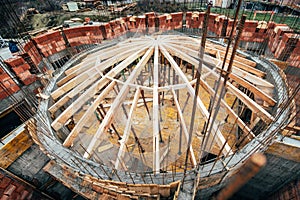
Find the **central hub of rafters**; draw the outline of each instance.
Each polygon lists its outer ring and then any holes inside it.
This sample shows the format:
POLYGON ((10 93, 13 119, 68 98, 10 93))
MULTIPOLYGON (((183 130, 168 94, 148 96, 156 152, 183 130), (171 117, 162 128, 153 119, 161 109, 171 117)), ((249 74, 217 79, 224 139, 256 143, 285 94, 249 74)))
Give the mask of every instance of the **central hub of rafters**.
POLYGON ((215 91, 216 84, 222 84, 223 78, 218 82, 221 71, 227 69, 220 69, 224 58, 224 47, 209 42, 205 50, 204 63, 200 84, 200 91, 199 96, 195 97, 195 69, 199 64, 198 54, 201 41, 197 39, 183 36, 171 35, 161 35, 129 39, 91 54, 79 64, 65 71, 66 76, 57 82, 58 87, 51 95, 55 103, 49 108, 49 112, 55 118, 51 125, 63 142, 63 146, 73 148, 84 157, 102 163, 115 169, 134 171, 147 171, 158 173, 163 170, 168 170, 182 166, 182 152, 187 149, 188 133, 193 99, 197 97, 196 127, 193 132, 189 155, 190 159, 190 168, 195 167, 200 160, 200 155, 205 155, 201 151, 218 155, 228 156, 234 151, 233 146, 244 135, 244 140, 239 142, 249 141, 255 137, 251 130, 260 120, 266 123, 273 122, 273 117, 253 99, 261 99, 265 107, 272 106, 276 103, 272 97, 273 85, 264 80, 265 73, 255 68, 256 63, 237 55, 232 71, 226 84, 227 94, 217 109, 212 102, 218 97, 220 91, 215 91), (254 113, 250 122, 241 118, 236 99, 247 109, 254 113), (216 120, 212 122, 208 122, 210 111, 218 112, 216 120), (207 135, 203 131, 204 123, 210 124, 211 134, 207 135), (238 128, 239 136, 235 133, 238 128), (204 148, 201 144, 207 144, 204 148), (255 94, 254 98, 250 94, 255 94))

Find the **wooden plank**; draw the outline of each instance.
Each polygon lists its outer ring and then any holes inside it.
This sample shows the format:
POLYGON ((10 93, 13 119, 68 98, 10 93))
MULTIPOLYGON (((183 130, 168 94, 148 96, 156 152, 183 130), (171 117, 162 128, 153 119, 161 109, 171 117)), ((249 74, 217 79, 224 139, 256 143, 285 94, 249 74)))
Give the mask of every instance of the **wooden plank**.
MULTIPOLYGON (((123 101, 126 97, 129 91, 129 84, 134 82, 134 81, 150 58, 153 52, 153 47, 154 46, 150 47, 149 48, 135 68, 132 72, 123 86, 115 99, 114 103, 112 105, 105 116, 97 131, 93 137, 89 145, 88 146, 87 151, 84 155, 85 158, 88 158, 90 156, 93 149, 96 143, 96 142, 101 136, 109 128, 112 121, 115 113, 116 111, 120 106, 123 101)), ((129 62, 133 57, 135 61, 141 55, 137 54, 129 57, 129 62)))
MULTIPOLYGON (((293 144, 291 144, 283 142, 276 141, 270 146, 269 146, 266 152, 267 153, 280 157, 285 159, 300 163, 300 149, 298 145, 297 147, 296 142, 293 146, 293 144)), ((298 140, 294 140, 298 143, 300 142, 298 140)))
MULTIPOLYGON (((189 48, 184 45, 184 43, 182 44, 177 44, 167 43, 169 47, 171 47, 178 50, 180 49, 180 50, 188 55, 192 56, 194 58, 198 58, 199 56, 199 52, 195 50, 189 48)), ((204 62, 209 63, 216 66, 219 62, 219 60, 208 55, 204 54, 204 62)))
MULTIPOLYGON (((91 54, 87 55, 87 57, 82 60, 84 61, 80 62, 85 65, 85 64, 89 64, 94 62, 95 61, 95 57, 98 57, 108 51, 109 52, 114 50, 119 47, 117 46, 119 45, 114 45, 116 46, 108 47, 109 48, 102 47, 104 48, 91 54)), ((77 64, 79 65, 76 65, 68 69, 64 72, 66 76, 72 73, 81 67, 82 67, 81 64, 77 64)), ((109 58, 108 56, 105 57, 109 58)))
POLYGON ((264 121, 268 124, 274 121, 274 117, 270 114, 254 101, 249 97, 241 91, 235 87, 231 84, 230 85, 229 83, 228 88, 230 91, 232 93, 238 98, 254 113, 264 121))
POLYGON ((91 98, 107 84, 111 81, 106 77, 114 77, 139 57, 144 54, 144 53, 147 49, 145 48, 133 54, 127 58, 110 71, 103 77, 95 83, 81 95, 65 110, 55 119, 51 125, 56 131, 60 129, 69 118, 82 107, 83 104, 91 98))
POLYGON ((79 69, 83 65, 89 65, 89 64, 94 62, 96 58, 100 58, 101 60, 105 60, 109 58, 114 57, 117 53, 121 53, 125 51, 126 50, 131 49, 131 52, 134 47, 139 46, 146 43, 145 42, 145 41, 137 43, 138 42, 129 42, 129 41, 125 43, 121 43, 121 42, 114 46, 102 49, 94 53, 88 55, 86 59, 84 59, 82 63, 66 70, 65 73, 67 76, 72 73, 79 69))
POLYGON ((84 81, 79 84, 73 89, 70 91, 56 102, 51 106, 49 107, 48 111, 52 114, 53 114, 69 101, 69 100, 73 98, 97 80, 100 76, 100 74, 98 73, 95 74, 90 78, 84 81))
POLYGON ((52 126, 54 130, 58 131, 67 121, 73 115, 90 99, 107 84, 111 81, 105 77, 103 77, 95 83, 81 95, 70 105, 52 122, 51 126, 52 126))
MULTIPOLYGON (((100 77, 100 72, 101 72, 107 68, 125 59, 129 57, 127 56, 133 55, 132 52, 124 52, 124 53, 117 55, 114 57, 90 69, 83 73, 79 73, 75 78, 73 77, 67 77, 62 80, 68 79, 68 82, 67 82, 63 85, 53 92, 51 94, 52 98, 55 100, 78 85, 79 84, 85 81, 86 81, 91 84, 93 83, 95 78, 92 77, 96 76, 100 77)), ((140 49, 135 52, 144 52, 144 50, 149 46, 145 45, 138 48, 140 49)), ((73 74, 77 75, 75 72, 73 74)))
POLYGON ((103 146, 99 147, 98 148, 98 152, 101 153, 112 148, 113 148, 113 144, 110 143, 103 146))
MULTIPOLYGON (((123 105, 128 106, 128 105, 132 105, 133 101, 129 100, 130 101, 125 101, 124 100, 123 105)), ((138 108, 140 104, 143 105, 144 105, 144 100, 143 99, 139 99, 138 102, 138 106, 137 104, 138 108)), ((104 108, 108 108, 112 106, 112 104, 102 104, 104 108)), ((145 102, 152 102, 153 99, 151 98, 145 98, 145 102)))
MULTIPOLYGON (((166 50, 161 44, 160 47, 161 51, 165 57, 166 58, 167 58, 171 65, 179 75, 181 78, 185 83, 189 83, 189 82, 185 75, 181 70, 173 58, 166 50)), ((219 147, 221 148, 225 142, 225 138, 224 137, 218 128, 216 124, 213 124, 213 131, 216 132, 216 141, 219 147)), ((203 103, 199 97, 197 97, 197 106, 200 111, 207 121, 209 114, 206 108, 203 103)), ((193 99, 195 96, 195 92, 193 87, 189 84, 187 84, 187 89, 193 99)), ((231 152, 231 149, 229 145, 227 143, 224 148, 222 153, 225 155, 231 152)), ((177 53, 176 55, 177 55, 180 57, 177 53)), ((207 139, 211 139, 213 138, 209 138, 207 139)))
POLYGON ((123 60, 135 52, 139 50, 145 46, 145 42, 143 45, 139 45, 126 47, 122 48, 115 48, 114 51, 111 51, 107 53, 103 53, 99 52, 98 62, 95 62, 94 66, 91 65, 87 63, 81 63, 79 68, 73 71, 59 81, 57 83, 58 87, 63 85, 75 77, 84 73, 88 73, 91 70, 96 69, 100 71, 102 71, 107 68, 107 67, 112 65, 123 60), (104 60, 103 62, 102 63, 99 61, 104 60), (107 60, 104 59, 110 58, 107 60))
MULTIPOLYGON (((241 62, 237 60, 233 60, 235 61, 233 63, 234 67, 238 67, 238 68, 251 73, 257 76, 262 78, 266 76, 266 73, 253 67, 241 62)), ((227 65, 230 61, 230 57, 227 57, 226 61, 227 65)), ((221 56, 221 60, 223 61, 224 60, 224 56, 221 56)))
MULTIPOLYGON (((181 40, 183 40, 182 42, 176 41, 180 38, 178 37, 176 37, 172 39, 170 38, 168 42, 180 45, 183 45, 193 49, 194 50, 199 51, 200 44, 200 40, 193 38, 187 38, 181 40)), ((205 52, 211 53, 216 51, 217 50, 219 51, 221 56, 224 56, 227 48, 220 45, 216 45, 208 42, 206 45, 205 52)), ((235 58, 235 60, 250 66, 253 67, 257 66, 255 62, 248 59, 241 57, 243 56, 236 55, 235 58)), ((231 55, 231 53, 229 51, 228 57, 232 56, 231 55)), ((181 35, 180 37, 182 37, 181 35)), ((215 54, 214 52, 213 54, 215 54)))
MULTIPOLYGON (((171 89, 173 96, 174 100, 178 113, 180 121, 182 128, 183 131, 186 138, 186 141, 189 141, 189 134, 187 128, 182 112, 178 101, 177 96, 173 88, 171 89)), ((193 167, 196 167, 197 163, 194 153, 192 145, 192 144, 191 142, 190 149, 190 153, 193 167)))
POLYGON ((80 119, 71 132, 66 139, 63 144, 63 146, 68 147, 70 147, 75 139, 78 135, 80 131, 83 127, 94 115, 94 113, 98 106, 105 97, 113 88, 116 84, 115 80, 106 87, 89 107, 88 109, 80 119))
POLYGON ((0 167, 5 169, 8 167, 20 156, 33 144, 33 141, 31 139, 27 130, 24 130, 6 144, 0 149, 0 157, 3 159, 0 159, 0 167))
MULTIPOLYGON (((239 90, 234 87, 230 82, 226 82, 226 86, 230 92, 234 93, 237 97, 245 103, 247 103, 248 108, 252 110, 254 113, 259 112, 259 117, 263 120, 268 123, 274 120, 274 118, 266 111, 263 108, 250 98, 239 90)), ((197 66, 198 61, 183 52, 180 52, 176 49, 172 47, 167 47, 170 51, 170 52, 188 62, 193 64, 197 66)), ((241 72, 246 75, 245 76, 254 78, 252 80, 252 82, 255 78, 256 83, 258 82, 266 87, 274 87, 273 85, 266 81, 260 78, 250 74, 246 72, 241 72)), ((218 75, 212 70, 211 70, 204 65, 203 67, 212 72, 212 75, 218 78, 218 75)), ((235 70, 242 71, 244 71, 236 68, 235 70)))
MULTIPOLYGON (((253 132, 251 130, 239 117, 231 108, 222 98, 221 102, 221 106, 223 106, 225 108, 226 112, 230 117, 234 119, 234 120, 244 133, 247 136, 249 132, 249 136, 252 136, 253 139, 255 136, 253 132)), ((202 79, 201 78, 200 84, 210 95, 212 98, 215 94, 215 91, 202 79)), ((215 96, 218 98, 219 96, 220 95, 215 96)))
POLYGON ((119 164, 123 159, 125 146, 130 134, 131 124, 132 124, 131 119, 133 115, 133 111, 134 112, 138 102, 140 94, 140 88, 137 88, 136 92, 135 93, 132 105, 129 112, 128 117, 122 138, 119 142, 120 142, 120 146, 117 157, 118 158, 115 163, 115 169, 119 169, 119 164))
MULTIPOLYGON (((266 75, 265 72, 263 72, 253 67, 240 62, 236 60, 234 60, 233 65, 233 69, 234 69, 238 68, 253 74, 257 76, 262 78, 263 77, 266 75)), ((180 44, 173 45, 175 44, 170 44, 170 46, 181 50, 191 56, 195 58, 199 57, 198 56, 198 52, 192 49, 185 47, 184 44, 178 45, 180 44)), ((222 63, 224 59, 225 58, 221 56, 220 59, 212 57, 208 55, 204 54, 204 62, 207 63, 213 64, 216 66, 218 63, 222 63)), ((227 57, 226 63, 229 63, 230 59, 230 57, 227 57)), ((218 54, 220 54, 218 50, 218 54)))
MULTIPOLYGON (((235 68, 233 68, 232 71, 232 73, 258 86, 260 86, 273 89, 274 87, 274 85, 265 80, 261 78, 251 74, 241 69, 235 68)), ((227 70, 227 64, 224 68, 224 70, 227 70)), ((219 68, 218 68, 219 70, 221 69, 219 68)))
MULTIPOLYGON (((238 55, 235 56, 235 61, 237 61, 241 63, 243 63, 252 67, 256 67, 257 64, 255 62, 248 59, 242 57, 238 55)), ((221 57, 225 57, 225 50, 220 50, 220 53, 221 57)), ((228 55, 229 59, 231 57, 231 53, 229 51, 228 55)))
MULTIPOLYGON (((95 64, 91 62, 85 63, 86 62, 82 62, 76 65, 71 68, 73 70, 84 69, 86 70, 92 68, 95 64)), ((65 74, 66 76, 56 82, 56 84, 59 88, 60 87, 66 83, 70 80, 75 77, 75 72, 72 76, 72 74, 67 74, 65 71, 65 74)))
POLYGON ((277 102, 271 97, 267 94, 258 88, 254 85, 247 81, 246 81, 239 77, 234 74, 230 74, 229 77, 231 79, 236 82, 240 85, 246 88, 252 92, 257 96, 263 100, 267 103, 272 106, 275 106, 277 102))
POLYGON ((158 44, 156 41, 154 56, 154 64, 153 73, 154 77, 153 82, 153 168, 154 174, 159 173, 160 173, 160 151, 159 144, 160 146, 159 127, 159 122, 160 124, 159 117, 159 94, 158 90, 159 82, 159 72, 158 59, 159 53, 158 44))
POLYGON ((166 150, 165 150, 160 158, 160 163, 162 163, 168 154, 170 150, 171 147, 169 145, 166 150))

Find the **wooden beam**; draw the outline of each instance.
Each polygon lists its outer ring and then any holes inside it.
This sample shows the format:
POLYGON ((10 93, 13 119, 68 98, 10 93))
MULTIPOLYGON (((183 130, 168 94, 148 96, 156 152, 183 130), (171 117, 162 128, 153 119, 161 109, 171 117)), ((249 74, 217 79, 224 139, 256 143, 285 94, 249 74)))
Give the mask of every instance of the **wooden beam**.
POLYGON ((60 86, 62 85, 72 78, 90 69, 91 67, 90 68, 91 63, 94 63, 94 67, 96 67, 100 64, 99 61, 104 61, 111 58, 116 58, 116 56, 119 56, 123 54, 130 55, 134 52, 140 49, 145 45, 149 43, 145 42, 141 43, 130 43, 126 45, 125 44, 121 45, 117 45, 108 49, 105 49, 97 52, 95 55, 84 62, 81 62, 80 64, 73 67, 69 69, 65 72, 66 76, 61 80, 57 82, 57 85, 60 86), (91 60, 95 61, 93 62, 89 61, 91 60))
POLYGON ((291 126, 292 125, 289 125, 284 128, 285 130, 294 131, 300 131, 300 127, 295 125, 291 126))
POLYGON ((160 158, 160 163, 162 163, 166 157, 168 155, 171 148, 169 145, 166 150, 164 152, 160 158))
POLYGON ((154 60, 154 65, 153 72, 154 76, 153 85, 153 170, 155 174, 160 172, 160 149, 159 147, 160 143, 159 130, 160 126, 159 125, 160 122, 159 117, 159 94, 158 90, 159 82, 159 76, 158 78, 159 72, 158 59, 159 53, 158 44, 157 41, 155 45, 154 60))
MULTIPOLYGON (((184 43, 180 44, 177 44, 167 43, 168 46, 174 48, 179 49, 184 52, 188 55, 189 55, 196 59, 197 58, 199 57, 199 52, 195 50, 189 48, 184 45, 184 43)), ((204 62, 212 64, 216 66, 219 61, 219 60, 208 55, 204 54, 204 62)))
POLYGON ((273 121, 274 121, 274 117, 265 110, 253 100, 241 91, 231 84, 228 84, 228 88, 230 91, 232 93, 238 98, 253 112, 264 121, 269 124, 270 123, 273 121))
POLYGON ((113 88, 116 84, 115 80, 106 87, 89 107, 88 109, 80 119, 71 132, 66 139, 63 144, 63 146, 68 147, 70 147, 73 143, 73 142, 79 133, 80 131, 87 122, 91 120, 92 116, 94 116, 94 113, 98 106, 101 102, 106 96, 113 88))
POLYGON ((111 81, 105 77, 103 77, 95 83, 81 95, 69 106, 52 122, 51 126, 52 126, 54 130, 58 131, 67 121, 71 116, 75 113, 90 99, 107 84, 111 81))
MULTIPOLYGON (((83 73, 76 74, 74 71, 74 76, 68 75, 71 77, 67 77, 62 80, 67 81, 64 85, 63 85, 53 92, 51 94, 52 98, 55 100, 78 85, 79 84, 85 81, 86 81, 91 84, 91 83, 95 82, 90 79, 96 76, 100 77, 100 72, 101 72, 112 65, 117 63, 127 58, 129 57, 127 56, 133 55, 131 51, 128 52, 122 53, 104 62, 99 64, 88 70, 83 73), (77 75, 78 75, 80 76, 76 76, 77 75), (76 77, 74 78, 75 75, 76 77)), ((150 47, 146 45, 145 45, 138 48, 140 49, 135 52, 143 53, 147 47, 150 47)))
MULTIPOLYGON (((87 56, 87 57, 83 59, 81 63, 85 64, 94 63, 96 57, 98 57, 107 52, 108 52, 108 54, 112 51, 120 47, 119 43, 112 46, 110 45, 112 44, 108 44, 102 47, 101 48, 101 49, 95 52, 88 55, 87 56), (106 47, 109 46, 111 47, 106 47)), ((83 67, 80 64, 78 65, 76 65, 68 69, 64 72, 66 76, 72 73, 81 67, 83 67)), ((109 56, 105 56, 104 58, 109 58, 109 56)))
POLYGON ((231 79, 240 85, 246 88, 250 91, 254 93, 255 96, 257 96, 263 100, 267 103, 272 106, 275 106, 277 102, 271 97, 267 94, 258 88, 254 85, 247 81, 246 81, 239 77, 234 74, 230 74, 229 77, 231 79))
MULTIPOLYGON (((176 40, 180 39, 179 37, 175 37, 174 39, 170 38, 168 41, 168 43, 172 43, 186 46, 187 47, 191 48, 194 50, 199 51, 200 44, 200 40, 193 38, 182 38, 183 41, 181 42, 176 40)), ((226 49, 220 45, 216 45, 208 42, 206 46, 205 52, 215 52, 217 49, 220 53, 222 57, 223 56, 224 57, 226 49)), ((236 55, 235 58, 236 61, 243 63, 252 67, 256 67, 256 63, 255 62, 248 59, 241 57, 243 56, 236 55)), ((228 56, 231 56, 231 53, 229 53, 228 56)))
MULTIPOLYGON (((263 77, 267 74, 251 66, 245 64, 238 61, 234 60, 233 65, 234 65, 233 68, 234 69, 238 68, 253 74, 257 76, 262 78, 263 77)), ((195 58, 198 58, 198 52, 192 49, 185 47, 183 42, 183 44, 168 44, 171 46, 181 50, 191 56, 195 58)), ((215 66, 219 63, 222 63, 224 58, 224 57, 221 56, 220 59, 212 57, 208 55, 204 54, 204 62, 207 63, 214 64, 215 66)), ((231 58, 227 58, 226 63, 229 63, 230 59, 231 58)), ((215 51, 219 54, 220 54, 219 51, 215 51)))
POLYGON ((135 93, 132 105, 129 112, 128 117, 122 138, 119 142, 120 142, 120 146, 117 157, 118 158, 115 163, 115 169, 119 169, 119 164, 123 159, 125 146, 130 134, 131 126, 132 123, 131 120, 132 117, 138 102, 140 94, 140 88, 137 88, 136 92, 135 93))
MULTIPOLYGON (((265 80, 261 78, 251 74, 241 69, 235 68, 233 68, 232 71, 232 73, 258 86, 260 86, 273 89, 274 87, 274 85, 265 80)), ((224 68, 225 72, 227 69, 227 64, 224 68)), ((220 70, 220 68, 216 68, 219 70, 220 70)))
MULTIPOLYGON (((253 132, 251 130, 239 117, 231 108, 222 98, 221 102, 221 104, 225 109, 227 114, 234 119, 234 120, 244 133, 246 135, 252 136, 253 139, 255 136, 253 132)), ((210 95, 212 98, 215 94, 215 92, 202 78, 200 82, 201 85, 210 95)), ((219 96, 220 95, 217 95, 217 99, 219 96)))
MULTIPOLYGON (((147 51, 137 65, 128 78, 115 99, 114 103, 113 103, 108 111, 105 116, 97 131, 93 137, 89 145, 88 146, 87 151, 84 155, 85 158, 88 158, 90 156, 95 145, 97 140, 99 140, 102 134, 105 133, 108 128, 109 128, 117 109, 118 109, 123 101, 126 97, 130 89, 129 84, 133 83, 134 81, 150 58, 153 53, 153 44, 147 51)), ((132 58, 136 58, 134 60, 139 57, 141 57, 137 55, 139 54, 132 56, 132 58)))
POLYGON ((69 100, 73 98, 86 88, 96 81, 100 76, 99 72, 89 79, 78 84, 75 88, 70 91, 56 102, 51 106, 50 107, 48 110, 51 114, 53 114, 69 101, 69 100))
MULTIPOLYGON (((161 51, 164 55, 166 59, 167 58, 171 65, 175 70, 177 73, 185 83, 189 83, 187 85, 187 89, 193 99, 195 97, 195 93, 194 88, 190 85, 188 80, 185 75, 181 70, 173 58, 166 50, 161 44, 160 46, 161 51)), ((216 132, 216 140, 219 147, 222 147, 225 142, 226 142, 224 137, 218 128, 216 124, 213 124, 213 131, 216 132)), ((209 114, 206 108, 203 103, 200 99, 201 98, 197 97, 197 106, 206 120, 209 118, 209 114)), ((226 144, 223 150, 223 154, 226 155, 226 154, 231 152, 231 149, 229 145, 227 144, 226 144)), ((210 139, 212 138, 207 138, 210 139)))
POLYGON ((144 54, 144 53, 147 49, 145 48, 133 54, 127 58, 110 71, 103 77, 94 84, 81 95, 65 110, 55 119, 51 125, 56 131, 59 130, 70 117, 81 108, 82 105, 91 98, 100 90, 107 84, 111 81, 106 77, 114 77, 119 73, 125 68, 133 62, 139 57, 144 54))
POLYGON ((84 67, 83 65, 87 65, 91 63, 94 63, 95 59, 96 58, 100 58, 101 60, 105 60, 125 51, 125 50, 132 49, 137 46, 141 46, 141 45, 145 44, 145 41, 137 43, 138 42, 129 42, 129 41, 126 43, 119 43, 114 46, 102 49, 94 53, 88 55, 87 58, 85 58, 81 64, 77 65, 66 70, 65 73, 67 76, 72 73, 74 72, 83 66, 84 67))
MULTIPOLYGON (((274 120, 274 118, 266 111, 263 108, 250 98, 239 90, 234 87, 231 83, 227 82, 226 85, 229 91, 233 93, 248 106, 248 108, 252 110, 254 113, 259 112, 259 117, 268 123, 274 120)), ((176 49, 172 47, 167 47, 171 53, 196 66, 197 66, 198 61, 183 52, 181 52, 176 49)), ((266 81, 260 78, 246 72, 242 70, 235 68, 234 70, 240 71, 248 77, 252 78, 252 82, 254 80, 258 81, 255 83, 259 82, 259 85, 263 85, 266 87, 274 87, 273 85, 266 81)), ((213 73, 211 74, 217 78, 218 78, 218 76, 215 72, 204 65, 202 66, 213 73)))
MULTIPOLYGON (((93 73, 93 72, 89 74, 94 74, 91 76, 89 76, 90 78, 84 81, 79 84, 71 91, 70 91, 55 103, 48 109, 51 114, 55 113, 56 111, 71 99, 77 95, 91 84, 95 82, 100 76, 101 75, 97 72, 93 73)), ((106 62, 106 61, 102 64, 106 66, 112 65, 116 63, 124 58, 124 59, 130 55, 131 55, 130 51, 129 53, 125 53, 127 54, 123 56, 118 58, 119 59, 113 58, 111 59, 106 62), (106 64, 107 63, 109 64, 106 64)))
MULTIPOLYGON (((178 113, 180 121, 180 122, 187 142, 189 139, 189 134, 187 128, 182 112, 178 101, 177 96, 173 88, 171 89, 173 96, 174 100, 178 113)), ((192 146, 192 144, 191 142, 190 149, 190 153, 193 167, 196 167, 197 163, 192 146)))
MULTIPOLYGON (((238 68, 251 73, 257 76, 262 78, 266 76, 266 73, 260 70, 248 65, 237 60, 234 60, 233 65, 238 68)), ((230 61, 230 57, 227 57, 226 61, 227 65, 230 61)), ((221 60, 223 61, 224 60, 224 56, 221 56, 221 60)))
MULTIPOLYGON (((74 70, 84 69, 86 70, 92 68, 95 64, 91 62, 82 62, 74 66, 70 69, 68 70, 72 70, 76 71, 74 70)), ((59 88, 60 87, 66 83, 70 80, 75 77, 75 73, 71 74, 72 73, 68 74, 67 74, 65 70, 65 77, 64 77, 56 82, 56 84, 59 88)), ((96 63, 96 60, 95 61, 96 63)))

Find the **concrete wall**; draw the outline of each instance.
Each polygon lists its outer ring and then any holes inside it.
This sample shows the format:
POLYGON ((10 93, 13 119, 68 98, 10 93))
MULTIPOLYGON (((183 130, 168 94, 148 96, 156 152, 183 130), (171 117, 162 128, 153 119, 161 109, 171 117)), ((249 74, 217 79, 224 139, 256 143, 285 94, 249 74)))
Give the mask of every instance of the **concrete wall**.
MULTIPOLYGON (((247 200, 248 199, 265 199, 269 197, 273 193, 280 188, 292 181, 300 178, 300 167, 299 163, 291 160, 284 159, 281 157, 270 154, 266 154, 267 158, 267 165, 254 177, 245 185, 239 190, 240 191, 231 198, 234 200, 243 199, 247 200)), ((284 199, 289 199, 288 197, 284 199)))
MULTIPOLYGON (((35 190, 39 194, 43 192, 54 199, 68 200, 71 199, 82 200, 83 198, 79 196, 75 198, 76 193, 72 192, 71 190, 52 178, 53 177, 43 171, 43 167, 48 163, 50 159, 40 150, 38 146, 34 144, 26 151, 15 161, 7 168, 8 171, 31 184, 35 190)), ((29 188, 32 186, 24 185, 29 188)), ((1 188, 0 190, 0 197, 1 195, 1 188)), ((38 199, 42 199, 44 198, 35 198, 38 199)), ((46 200, 50 198, 45 198, 46 200)), ((1 178, 1 173, 0 176, 1 178)))
MULTIPOLYGON (((299 156, 299 141, 287 138, 282 141, 276 141, 267 149, 265 153, 267 160, 267 164, 252 178, 245 185, 241 187, 239 191, 233 195, 230 199, 235 200, 241 200, 239 199, 248 200, 271 199, 297 199, 297 195, 294 191, 293 187, 297 187, 300 177, 300 173, 299 156), (288 191, 294 193, 289 195, 293 198, 288 198, 288 191), (283 190, 283 194, 279 192, 283 190)), ((200 199, 211 199, 215 195, 229 182, 231 177, 227 175, 227 178, 223 179, 224 174, 220 173, 202 180, 199 185, 199 190, 196 196, 200 199)), ((239 173, 239 171, 231 171, 235 169, 231 169, 228 173, 239 173)))

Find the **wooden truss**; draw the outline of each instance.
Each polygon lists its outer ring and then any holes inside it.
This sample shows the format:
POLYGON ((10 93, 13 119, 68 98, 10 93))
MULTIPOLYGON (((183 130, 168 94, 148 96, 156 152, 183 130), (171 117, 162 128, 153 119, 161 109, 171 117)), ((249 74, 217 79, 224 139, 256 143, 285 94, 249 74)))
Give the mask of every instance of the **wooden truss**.
MULTIPOLYGON (((64 147, 71 147, 80 134, 85 134, 83 129, 93 118, 99 107, 113 90, 120 87, 93 135, 88 142, 83 157, 88 158, 95 154, 95 149, 103 139, 109 128, 113 126, 113 122, 130 93, 134 93, 129 112, 126 117, 124 128, 120 133, 121 139, 119 140, 118 149, 114 156, 113 167, 117 169, 127 169, 124 159, 125 154, 128 150, 127 144, 132 132, 132 122, 135 111, 139 102, 144 102, 147 111, 152 123, 152 168, 155 173, 159 173, 161 169, 161 163, 170 151, 170 147, 164 151, 160 150, 161 135, 160 115, 163 98, 161 93, 169 92, 173 101, 185 140, 189 141, 187 114, 183 112, 183 108, 175 92, 185 89, 189 96, 197 99, 197 109, 206 123, 209 118, 209 110, 200 96, 196 97, 194 88, 195 82, 194 77, 182 70, 183 61, 197 68, 199 61, 198 55, 200 43, 198 39, 183 36, 169 35, 162 35, 153 37, 144 37, 126 40, 112 47, 106 48, 90 55, 79 64, 65 71, 65 76, 57 82, 58 88, 50 94, 54 102, 49 108, 49 113, 55 118, 51 125, 55 131, 59 131, 69 122, 76 113, 82 112, 81 117, 75 122, 75 126, 71 129, 63 143, 64 147), (145 101, 144 91, 152 95, 151 105, 145 101), (169 72, 162 72, 167 64, 169 72), (152 112, 148 112, 148 106, 152 108, 152 112), (140 78, 146 71, 148 74, 140 78), (145 79, 149 80, 149 84, 146 84, 145 79), (171 71, 174 71, 171 78, 171 71)), ((275 118, 264 108, 276 105, 276 101, 272 98, 272 94, 274 86, 264 79, 266 73, 256 68, 256 63, 237 54, 233 64, 233 69, 226 84, 227 91, 241 102, 255 114, 256 120, 260 119, 266 123, 272 122, 275 118), (246 89, 256 97, 251 97, 240 89, 241 87, 246 89), (263 103, 255 102, 255 98, 260 99, 263 103)), ((202 76, 200 81, 201 87, 211 98, 219 94, 211 83, 207 82, 206 77, 212 77, 216 80, 227 69, 228 59, 226 61, 225 68, 221 69, 226 49, 218 44, 208 43, 205 52, 202 76)), ((243 121, 235 108, 222 98, 221 107, 243 132, 250 139, 255 137, 249 125, 243 121)), ((226 143, 225 137, 217 123, 211 125, 214 136, 207 137, 208 142, 212 144, 216 143, 219 148, 223 147, 221 153, 226 156, 232 152, 230 145, 226 143)), ((195 167, 199 161, 194 150, 201 147, 193 147, 191 142, 190 151, 191 164, 195 167)), ((205 151, 210 152, 211 148, 207 147, 205 151)), ((140 142, 135 134, 136 142, 140 142)), ((220 84, 223 84, 223 77, 220 84)))

